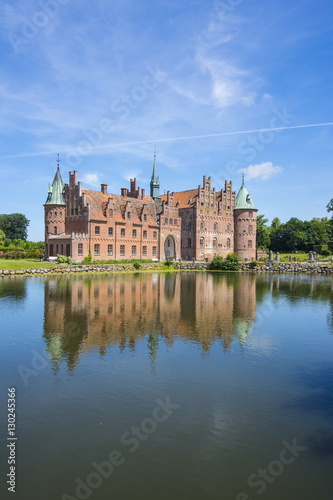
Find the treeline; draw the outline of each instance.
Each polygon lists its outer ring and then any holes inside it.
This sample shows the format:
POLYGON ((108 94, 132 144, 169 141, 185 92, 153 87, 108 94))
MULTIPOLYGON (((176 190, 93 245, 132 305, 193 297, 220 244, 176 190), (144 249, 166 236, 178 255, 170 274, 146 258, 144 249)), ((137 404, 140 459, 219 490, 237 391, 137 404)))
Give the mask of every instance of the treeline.
POLYGON ((34 242, 26 241, 27 237, 27 229, 30 221, 22 214, 18 213, 12 214, 0 214, 0 257, 8 259, 20 259, 29 258, 40 259, 44 253, 44 242, 34 242))
POLYGON ((333 248, 333 220, 326 218, 314 218, 309 221, 303 221, 297 218, 293 217, 287 223, 282 223, 279 218, 274 218, 270 226, 267 225, 268 219, 263 215, 258 215, 257 224, 257 247, 274 251, 285 252, 290 252, 303 251, 308 252, 313 250, 323 255, 331 255, 333 248))

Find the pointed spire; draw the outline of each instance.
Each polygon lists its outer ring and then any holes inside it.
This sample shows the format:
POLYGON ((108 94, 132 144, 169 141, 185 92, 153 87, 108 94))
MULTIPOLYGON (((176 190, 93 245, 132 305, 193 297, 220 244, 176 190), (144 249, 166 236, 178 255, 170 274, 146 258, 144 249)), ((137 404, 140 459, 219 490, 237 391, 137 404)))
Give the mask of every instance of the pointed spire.
POLYGON ((60 159, 58 153, 57 158, 57 168, 52 185, 48 190, 48 195, 45 205, 66 205, 64 197, 64 184, 61 176, 60 169, 60 159))
POLYGON ((157 172, 156 157, 156 147, 154 150, 154 158, 152 175, 150 185, 150 195, 154 200, 155 201, 159 201, 160 199, 159 191, 160 187, 159 177, 157 172))

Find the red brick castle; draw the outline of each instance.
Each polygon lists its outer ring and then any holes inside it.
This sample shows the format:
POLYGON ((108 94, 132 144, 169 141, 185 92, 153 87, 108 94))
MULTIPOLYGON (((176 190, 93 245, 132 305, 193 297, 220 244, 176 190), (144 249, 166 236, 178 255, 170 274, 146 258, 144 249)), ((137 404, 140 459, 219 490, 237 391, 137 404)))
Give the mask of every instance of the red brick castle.
POLYGON ((170 193, 160 196, 159 191, 160 186, 155 155, 150 186, 150 196, 145 195, 145 191, 137 186, 136 179, 130 180, 130 189, 123 188, 120 195, 107 193, 107 184, 101 184, 101 191, 84 189, 79 181, 77 171, 69 172, 69 183, 65 185, 62 179, 58 162, 57 170, 45 204, 45 258, 63 255, 72 257, 74 261, 80 261, 90 253, 94 259, 152 259, 161 260, 170 259, 199 260, 210 259, 217 255, 225 256, 231 252, 235 252, 245 260, 252 260, 256 258, 256 221, 257 211, 243 181, 238 194, 232 190, 232 183, 225 181, 225 187, 219 191, 211 187, 211 178, 203 176, 203 184, 194 189, 170 193))

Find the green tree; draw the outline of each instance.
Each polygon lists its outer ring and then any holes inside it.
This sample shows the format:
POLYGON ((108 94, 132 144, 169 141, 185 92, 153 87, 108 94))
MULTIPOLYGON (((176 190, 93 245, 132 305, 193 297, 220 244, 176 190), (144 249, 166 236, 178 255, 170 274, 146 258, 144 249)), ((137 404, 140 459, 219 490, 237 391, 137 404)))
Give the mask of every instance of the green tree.
POLYGON ((284 248, 283 236, 284 224, 281 223, 280 219, 276 217, 272 221, 270 229, 270 249, 274 251, 280 251, 284 249, 283 246, 284 248))
POLYGON ((0 242, 3 243, 4 239, 5 241, 6 236, 4 232, 4 230, 3 232, 0 228, 0 242))
POLYGON ((266 224, 268 221, 263 214, 257 216, 257 231, 256 229, 257 248, 263 247, 264 248, 269 248, 270 244, 270 229, 266 224))
MULTIPOLYGON (((326 207, 328 213, 329 212, 333 212, 333 197, 329 202, 326 207)), ((333 219, 333 215, 332 213, 332 217, 333 219)))
POLYGON ((0 228, 5 234, 7 238, 12 239, 16 239, 27 240, 27 228, 30 222, 23 214, 17 213, 11 214, 0 214, 0 228))

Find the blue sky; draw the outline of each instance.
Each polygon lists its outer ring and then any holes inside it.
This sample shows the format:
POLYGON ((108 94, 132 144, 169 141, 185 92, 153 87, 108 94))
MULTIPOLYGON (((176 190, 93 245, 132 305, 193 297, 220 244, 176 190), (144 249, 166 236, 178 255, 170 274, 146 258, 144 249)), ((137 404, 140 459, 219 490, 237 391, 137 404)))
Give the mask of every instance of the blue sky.
POLYGON ((62 176, 67 183, 69 170, 77 170, 84 187, 97 190, 101 181, 109 184, 109 192, 119 193, 121 187, 127 187, 129 178, 137 176, 139 185, 148 191, 155 143, 162 191, 189 189, 202 183, 202 175, 210 175, 217 189, 222 188, 225 179, 232 180, 236 191, 241 185, 241 172, 245 172, 246 184, 260 213, 286 221, 293 216, 303 219, 327 216, 326 205, 333 196, 332 164, 333 142, 333 105, 332 92, 333 70, 333 6, 330 0, 304 1, 208 0, 94 0, 25 0, 10 2, 5 0, 0 7, 1 22, 0 35, 2 72, 0 86, 1 113, 0 117, 1 137, 0 169, 1 179, 0 213, 22 212, 30 219, 29 240, 43 240, 43 205, 56 168, 56 154, 60 154, 62 176))

